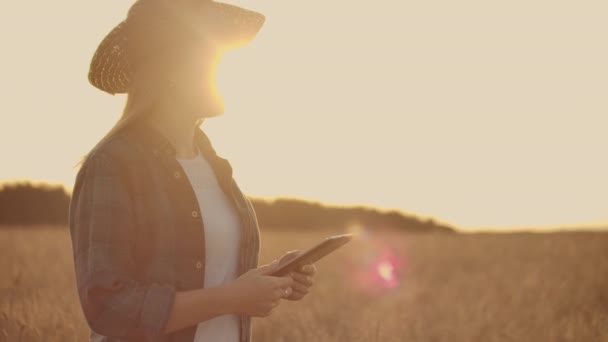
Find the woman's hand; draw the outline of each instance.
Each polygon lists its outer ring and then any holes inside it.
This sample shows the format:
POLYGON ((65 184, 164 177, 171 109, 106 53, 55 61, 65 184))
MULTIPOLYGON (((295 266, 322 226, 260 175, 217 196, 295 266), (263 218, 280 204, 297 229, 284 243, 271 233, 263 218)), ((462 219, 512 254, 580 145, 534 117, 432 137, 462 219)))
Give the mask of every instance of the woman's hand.
MULTIPOLYGON (((316 268, 314 264, 307 264, 303 266, 297 271, 293 272, 292 271, 289 275, 294 281, 291 287, 293 291, 286 299, 293 300, 300 300, 307 294, 314 283, 314 277, 316 274, 316 268)), ((279 265, 283 265, 299 255, 300 251, 297 250, 286 253, 280 260, 279 265)))
POLYGON ((273 271, 279 266, 279 262, 275 260, 273 263, 261 266, 245 273, 233 281, 227 284, 227 286, 233 298, 234 312, 246 315, 260 317, 266 317, 279 305, 281 298, 288 298, 292 293, 291 287, 295 281, 290 277, 280 277, 268 276, 267 274, 273 271))

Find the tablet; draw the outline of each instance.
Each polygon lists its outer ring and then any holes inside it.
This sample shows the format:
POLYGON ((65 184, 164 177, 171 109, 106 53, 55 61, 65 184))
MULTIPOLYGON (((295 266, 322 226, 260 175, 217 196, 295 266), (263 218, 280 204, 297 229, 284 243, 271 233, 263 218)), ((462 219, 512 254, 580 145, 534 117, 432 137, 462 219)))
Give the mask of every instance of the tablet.
POLYGON ((268 275, 275 276, 283 276, 289 273, 289 272, 298 270, 302 266, 308 264, 313 263, 339 248, 351 240, 353 236, 352 234, 343 234, 341 235, 335 235, 327 238, 315 246, 301 253, 296 257, 280 267, 280 268, 268 275))

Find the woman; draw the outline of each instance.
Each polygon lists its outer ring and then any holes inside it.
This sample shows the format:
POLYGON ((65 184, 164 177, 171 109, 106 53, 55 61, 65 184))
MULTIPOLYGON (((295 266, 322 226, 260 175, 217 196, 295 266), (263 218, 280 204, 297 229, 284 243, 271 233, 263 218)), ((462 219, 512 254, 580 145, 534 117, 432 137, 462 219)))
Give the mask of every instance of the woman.
POLYGON ((251 316, 263 317, 269 315, 282 299, 299 300, 309 291, 316 270, 312 263, 285 278, 266 275, 298 252, 288 253, 278 261, 258 267, 260 245, 258 224, 253 207, 234 181, 230 162, 216 154, 207 136, 199 127, 205 118, 223 115, 223 104, 214 87, 214 73, 216 62, 223 52, 250 41, 265 21, 261 14, 230 5, 204 0, 138 0, 130 9, 127 18, 104 38, 92 59, 89 80, 94 86, 111 94, 128 93, 127 102, 120 120, 83 160, 75 182, 69 218, 78 292, 85 317, 91 329, 91 341, 251 341, 251 316))

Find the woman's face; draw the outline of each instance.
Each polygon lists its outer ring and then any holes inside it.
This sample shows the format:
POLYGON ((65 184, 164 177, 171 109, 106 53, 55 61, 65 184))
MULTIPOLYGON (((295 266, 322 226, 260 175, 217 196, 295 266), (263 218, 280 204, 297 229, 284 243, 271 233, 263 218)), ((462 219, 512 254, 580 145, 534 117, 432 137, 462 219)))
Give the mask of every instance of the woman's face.
POLYGON ((219 52, 207 51, 198 51, 179 59, 182 62, 177 62, 169 77, 172 81, 172 86, 168 88, 168 95, 170 102, 179 107, 179 111, 196 119, 203 117, 210 117, 224 114, 224 105, 223 100, 217 89, 216 80, 216 74, 217 66, 220 56, 219 52))

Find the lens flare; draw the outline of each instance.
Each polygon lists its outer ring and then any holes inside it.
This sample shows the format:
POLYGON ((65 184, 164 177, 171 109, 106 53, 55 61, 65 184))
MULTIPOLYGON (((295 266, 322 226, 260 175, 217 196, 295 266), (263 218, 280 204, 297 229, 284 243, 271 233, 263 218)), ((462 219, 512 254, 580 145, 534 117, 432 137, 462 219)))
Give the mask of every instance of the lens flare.
POLYGON ((353 253, 349 261, 348 269, 353 280, 353 284, 360 290, 367 294, 380 295, 391 292, 395 289, 406 285, 406 276, 408 269, 407 244, 400 243, 396 246, 390 232, 375 231, 362 224, 352 224, 349 228, 349 232, 356 233, 357 239, 353 241, 353 253))
POLYGON ((376 267, 378 275, 387 283, 394 282, 395 278, 394 273, 394 267, 390 262, 386 261, 381 261, 376 267))
POLYGON ((397 271, 397 262, 395 258, 388 255, 383 255, 378 258, 373 264, 372 273, 371 275, 375 282, 381 285, 386 288, 393 288, 399 285, 399 281, 396 273, 397 271))

